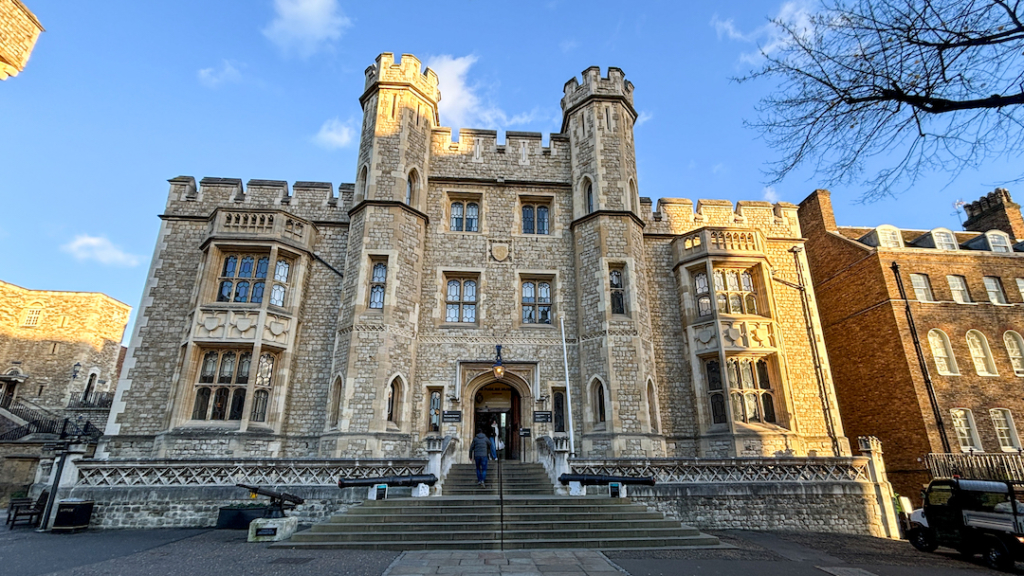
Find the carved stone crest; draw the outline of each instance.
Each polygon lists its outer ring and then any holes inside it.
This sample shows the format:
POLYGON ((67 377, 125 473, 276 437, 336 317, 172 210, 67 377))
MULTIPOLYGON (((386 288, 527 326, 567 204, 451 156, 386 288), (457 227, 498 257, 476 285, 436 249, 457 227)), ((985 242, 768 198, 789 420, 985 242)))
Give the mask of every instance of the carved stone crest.
POLYGON ((495 260, 499 261, 503 261, 509 256, 510 250, 508 243, 492 243, 491 248, 491 253, 495 260))

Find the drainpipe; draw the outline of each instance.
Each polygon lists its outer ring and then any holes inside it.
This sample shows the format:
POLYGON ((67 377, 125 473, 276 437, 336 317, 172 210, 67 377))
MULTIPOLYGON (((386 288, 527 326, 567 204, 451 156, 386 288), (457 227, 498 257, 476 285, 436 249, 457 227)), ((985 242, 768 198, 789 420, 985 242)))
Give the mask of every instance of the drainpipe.
POLYGON ((904 302, 907 321, 922 375, 929 399, 944 452, 949 454, 951 451, 934 388, 920 342, 914 321, 910 304, 904 286, 900 272, 900 266, 894 261, 891 266, 897 285, 900 296, 904 302))
POLYGON ((563 349, 563 361, 566 392, 566 413, 569 438, 570 454, 571 458, 575 456, 575 450, 572 415, 571 388, 569 380, 569 375, 567 357, 567 349, 564 326, 564 316, 560 316, 561 333, 563 349))

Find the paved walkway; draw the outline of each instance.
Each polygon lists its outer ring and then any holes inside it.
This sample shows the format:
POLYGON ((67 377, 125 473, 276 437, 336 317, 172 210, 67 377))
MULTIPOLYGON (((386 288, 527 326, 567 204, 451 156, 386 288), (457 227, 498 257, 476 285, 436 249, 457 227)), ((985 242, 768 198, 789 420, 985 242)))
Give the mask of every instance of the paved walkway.
POLYGON ((483 575, 492 574, 504 576, 623 576, 624 572, 614 565, 600 551, 580 550, 543 550, 537 551, 479 552, 405 552, 384 572, 383 576, 400 576, 438 574, 461 575, 483 575))

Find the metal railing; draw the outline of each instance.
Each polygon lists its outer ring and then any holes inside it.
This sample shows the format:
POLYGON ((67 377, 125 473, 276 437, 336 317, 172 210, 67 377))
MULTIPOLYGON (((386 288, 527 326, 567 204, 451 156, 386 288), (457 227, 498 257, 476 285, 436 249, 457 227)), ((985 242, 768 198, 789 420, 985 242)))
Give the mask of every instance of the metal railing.
POLYGON ((82 425, 69 419, 55 419, 43 418, 30 421, 25 425, 15 428, 0 435, 0 442, 16 441, 32 434, 46 434, 57 435, 61 440, 72 437, 85 438, 92 440, 98 439, 104 433, 89 421, 85 421, 82 425))
POLYGON ((107 408, 111 408, 114 395, 112 392, 98 392, 91 394, 85 398, 77 400, 73 399, 69 401, 67 408, 72 409, 107 408))
POLYGON ((1020 452, 1014 453, 974 453, 968 454, 934 453, 927 455, 926 462, 933 478, 958 476, 971 479, 1024 481, 1024 457, 1020 452))

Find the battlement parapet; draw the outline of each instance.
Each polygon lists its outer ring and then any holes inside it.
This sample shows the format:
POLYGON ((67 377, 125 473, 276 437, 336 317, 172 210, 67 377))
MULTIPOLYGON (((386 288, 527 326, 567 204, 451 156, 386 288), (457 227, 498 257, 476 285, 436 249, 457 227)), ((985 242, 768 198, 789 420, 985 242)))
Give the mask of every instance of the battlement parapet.
POLYGON ((607 76, 602 77, 600 67, 594 66, 582 71, 582 83, 574 77, 564 84, 564 96, 560 103, 564 113, 575 107, 591 97, 621 97, 628 103, 629 107, 633 107, 633 84, 626 79, 622 69, 609 66, 607 76))
POLYGON ((436 155, 467 154, 479 159, 486 155, 512 153, 519 153, 524 142, 528 154, 552 155, 569 154, 569 139, 566 135, 558 133, 550 134, 548 146, 543 146, 543 133, 536 132, 506 131, 504 143, 498 143, 498 132, 493 130, 462 128, 457 131, 458 141, 453 141, 453 129, 446 127, 432 129, 432 153, 436 155))
POLYGON ((310 221, 349 221, 345 211, 346 201, 350 204, 353 185, 340 185, 336 197, 331 183, 302 181, 296 182, 289 189, 289 182, 280 180, 251 179, 244 186, 241 179, 209 177, 201 179, 197 188, 195 178, 191 176, 179 176, 169 180, 170 186, 166 211, 167 215, 186 216, 208 216, 218 209, 281 209, 310 221))
POLYGON ((800 234, 796 205, 785 202, 774 203, 763 201, 737 201, 734 209, 732 201, 715 199, 698 199, 695 206, 693 200, 678 198, 662 198, 657 201, 657 210, 650 212, 651 199, 641 197, 642 217, 648 225, 645 229, 645 233, 656 234, 682 234, 704 226, 760 229, 767 237, 799 238, 800 234))
POLYGON ((435 103, 440 101, 441 95, 438 87, 439 81, 436 73, 429 68, 422 72, 422 62, 414 56, 409 54, 402 54, 399 63, 395 62, 393 53, 387 52, 380 54, 373 65, 366 68, 365 92, 380 83, 391 84, 403 84, 411 86, 435 103))

